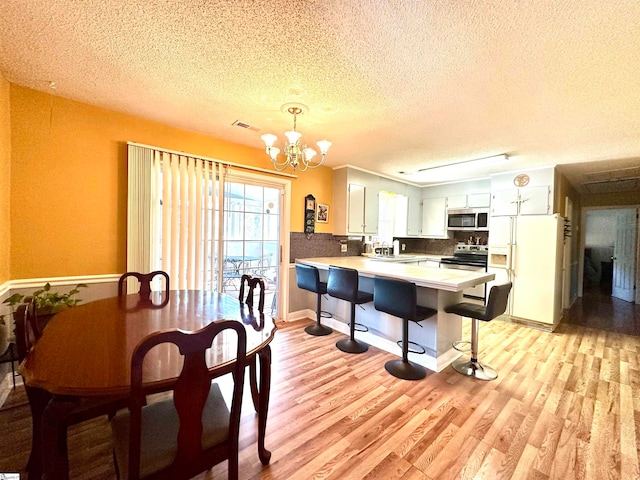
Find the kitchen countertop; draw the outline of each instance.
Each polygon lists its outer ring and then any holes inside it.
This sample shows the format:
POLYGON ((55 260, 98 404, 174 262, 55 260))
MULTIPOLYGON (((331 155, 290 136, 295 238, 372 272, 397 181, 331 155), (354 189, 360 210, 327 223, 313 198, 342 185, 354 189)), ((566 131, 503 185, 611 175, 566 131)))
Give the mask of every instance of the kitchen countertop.
POLYGON ((330 265, 356 269, 361 276, 368 277, 381 276, 404 279, 413 282, 418 286, 454 292, 459 292, 467 288, 493 280, 496 276, 489 272, 433 268, 408 264, 400 262, 380 261, 376 259, 359 256, 352 256, 348 257, 322 257, 297 259, 295 262, 315 266, 322 270, 328 270, 330 265))
POLYGON ((377 261, 381 261, 401 263, 409 263, 419 261, 434 261, 439 262, 441 258, 445 257, 447 255, 420 254, 412 253, 404 253, 402 254, 385 256, 370 254, 362 254, 363 257, 373 260, 377 261))

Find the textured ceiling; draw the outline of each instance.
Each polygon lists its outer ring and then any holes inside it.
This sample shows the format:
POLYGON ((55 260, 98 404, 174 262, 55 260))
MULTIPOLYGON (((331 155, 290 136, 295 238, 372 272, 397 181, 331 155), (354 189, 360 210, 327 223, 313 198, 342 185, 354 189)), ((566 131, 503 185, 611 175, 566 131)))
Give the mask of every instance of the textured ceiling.
MULTIPOLYGON (((330 166, 349 164, 410 181, 412 172, 434 165, 504 153, 510 155, 507 171, 558 164, 573 183, 586 182, 584 162, 626 166, 640 161, 640 2, 607 0, 467 1, 235 0, 231 1, 91 0, 24 1, 4 0, 0 5, 0 70, 8 81, 47 92, 52 81, 56 84, 54 94, 255 147, 263 147, 260 135, 269 131, 280 135, 291 127, 291 116, 281 112, 280 105, 293 100, 308 105, 309 111, 298 118, 298 128, 309 145, 325 137, 333 142, 325 163, 330 166), (258 128, 245 129, 232 125, 237 120, 258 128)), ((433 176, 427 182, 474 178, 479 172, 468 169, 452 178, 433 176)))

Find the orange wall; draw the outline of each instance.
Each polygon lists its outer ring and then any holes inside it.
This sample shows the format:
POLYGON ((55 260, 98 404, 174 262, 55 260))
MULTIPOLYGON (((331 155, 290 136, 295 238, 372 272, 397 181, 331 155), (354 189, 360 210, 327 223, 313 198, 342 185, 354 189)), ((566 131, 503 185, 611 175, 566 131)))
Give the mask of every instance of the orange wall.
MULTIPOLYGON (((144 119, 72 101, 15 85, 10 86, 11 123, 11 195, 10 278, 16 279, 78 275, 90 275, 122 273, 126 266, 126 142, 131 141, 218 159, 271 169, 264 151, 223 141, 212 137, 171 127, 144 119)), ((321 202, 331 204, 332 171, 325 166, 299 174, 292 182, 291 230, 303 231, 303 197, 311 192, 321 202)), ((331 232, 331 223, 319 226, 317 232, 331 232)))
POLYGON ((10 84, 0 73, 0 286, 10 279, 10 179, 11 175, 10 120, 10 84))

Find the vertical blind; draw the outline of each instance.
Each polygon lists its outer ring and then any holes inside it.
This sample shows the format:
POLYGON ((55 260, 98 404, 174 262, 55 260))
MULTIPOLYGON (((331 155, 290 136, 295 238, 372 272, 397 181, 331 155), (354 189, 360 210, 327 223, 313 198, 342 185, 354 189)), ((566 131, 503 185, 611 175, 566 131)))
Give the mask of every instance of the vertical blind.
POLYGON ((132 144, 128 144, 128 211, 127 234, 127 270, 145 272, 164 270, 170 275, 172 289, 203 289, 216 290, 219 262, 217 263, 219 243, 218 227, 222 220, 216 217, 222 213, 219 192, 223 192, 223 165, 211 160, 151 148, 132 144))

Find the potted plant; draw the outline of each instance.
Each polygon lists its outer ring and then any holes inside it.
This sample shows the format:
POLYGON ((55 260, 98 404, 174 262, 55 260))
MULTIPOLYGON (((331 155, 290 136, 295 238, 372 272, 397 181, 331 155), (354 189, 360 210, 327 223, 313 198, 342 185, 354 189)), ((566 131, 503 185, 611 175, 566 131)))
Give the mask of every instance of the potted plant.
POLYGON ((5 315, 0 315, 0 356, 2 356, 7 350, 9 346, 10 342, 10 331, 9 322, 5 319, 5 315))
POLYGON ((64 309, 77 305, 82 300, 75 297, 78 292, 80 288, 86 288, 87 284, 79 284, 66 293, 55 292, 51 291, 51 285, 47 282, 42 289, 36 290, 30 295, 35 302, 36 312, 37 315, 52 315, 64 309))
POLYGON ((3 303, 8 304, 11 310, 11 314, 4 314, 0 315, 0 356, 2 356, 7 350, 12 340, 11 329, 12 323, 10 319, 13 314, 14 306, 22 301, 23 295, 16 293, 5 299, 3 303))
POLYGON ((75 297, 81 288, 86 288, 87 284, 78 284, 66 293, 63 293, 51 291, 51 286, 48 281, 41 289, 35 291, 30 295, 25 296, 19 293, 15 293, 4 300, 3 303, 8 305, 11 310, 10 315, 0 315, 0 355, 6 351, 10 342, 12 321, 8 320, 15 310, 15 306, 27 299, 30 299, 35 302, 35 310, 39 325, 42 329, 52 316, 62 310, 76 305, 82 300, 75 297))

